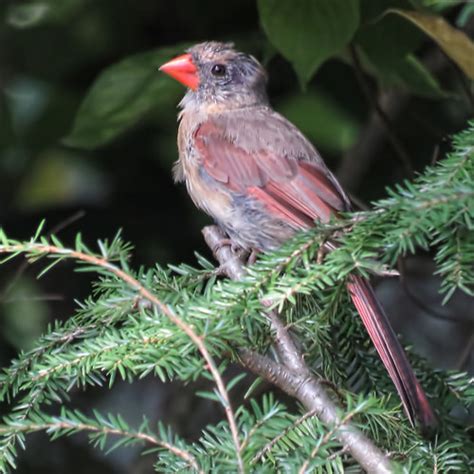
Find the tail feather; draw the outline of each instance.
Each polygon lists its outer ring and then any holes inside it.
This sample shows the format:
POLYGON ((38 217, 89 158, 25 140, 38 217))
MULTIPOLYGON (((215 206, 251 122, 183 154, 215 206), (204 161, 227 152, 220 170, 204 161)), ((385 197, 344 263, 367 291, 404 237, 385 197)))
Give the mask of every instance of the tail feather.
POLYGON ((383 363, 387 370, 396 388, 410 422, 414 427, 416 419, 426 428, 435 427, 436 419, 424 392, 416 377, 404 352, 369 282, 360 276, 351 276, 347 286, 353 302, 383 363))

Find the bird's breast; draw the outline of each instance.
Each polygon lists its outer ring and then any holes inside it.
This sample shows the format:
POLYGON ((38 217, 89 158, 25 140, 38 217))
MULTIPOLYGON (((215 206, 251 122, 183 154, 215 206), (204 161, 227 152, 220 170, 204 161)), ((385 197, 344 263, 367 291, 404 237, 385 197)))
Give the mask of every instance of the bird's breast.
POLYGON ((196 206, 203 210, 217 221, 221 222, 225 222, 232 219, 232 199, 231 195, 208 175, 202 165, 201 158, 198 154, 193 143, 193 133, 195 128, 188 120, 186 116, 183 116, 180 124, 178 136, 179 160, 175 168, 175 177, 181 181, 184 180, 189 194, 196 206))
POLYGON ((217 187, 213 179, 209 177, 202 167, 186 160, 183 164, 186 186, 189 193, 196 206, 202 209, 216 220, 220 222, 225 222, 232 219, 232 198, 230 194, 217 187))

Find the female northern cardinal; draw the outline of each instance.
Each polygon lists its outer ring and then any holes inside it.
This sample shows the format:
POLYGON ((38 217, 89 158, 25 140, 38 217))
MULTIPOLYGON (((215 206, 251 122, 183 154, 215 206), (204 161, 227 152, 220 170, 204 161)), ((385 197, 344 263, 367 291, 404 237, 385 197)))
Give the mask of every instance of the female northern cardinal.
MULTIPOLYGON (((260 63, 252 56, 236 51, 231 44, 208 42, 191 47, 188 52, 164 64, 159 69, 190 88, 180 103, 181 109, 178 137, 179 159, 174 168, 175 181, 185 181, 189 193, 196 205, 212 216, 236 244, 248 250, 263 251, 274 249, 300 230, 310 227, 316 219, 326 223, 332 214, 351 209, 350 202, 334 176, 329 170, 316 150, 297 128, 270 107, 266 92, 266 74, 260 63)), ((411 424, 417 419, 424 427, 435 425, 435 417, 424 393, 368 281, 358 275, 351 275, 347 285, 352 300, 398 392, 411 424)))

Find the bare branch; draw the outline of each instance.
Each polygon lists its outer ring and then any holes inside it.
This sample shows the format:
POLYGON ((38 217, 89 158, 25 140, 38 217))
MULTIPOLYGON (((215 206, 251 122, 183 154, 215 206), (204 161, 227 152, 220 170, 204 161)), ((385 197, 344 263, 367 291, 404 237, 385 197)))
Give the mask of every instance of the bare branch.
POLYGON ((252 459, 251 463, 254 464, 268 452, 271 451, 274 445, 283 438, 293 429, 305 422, 308 419, 316 415, 315 410, 307 412, 296 420, 284 430, 280 434, 269 441, 252 459))
POLYGON ((338 414, 338 408, 327 394, 321 382, 314 377, 307 368, 305 376, 295 375, 283 366, 257 353, 247 350, 240 350, 239 355, 243 363, 248 369, 272 383, 289 395, 297 399, 311 412, 316 414, 320 420, 330 426, 338 426, 335 435, 342 444, 368 473, 392 473, 392 468, 389 460, 381 450, 357 428, 346 421, 341 420, 338 414))

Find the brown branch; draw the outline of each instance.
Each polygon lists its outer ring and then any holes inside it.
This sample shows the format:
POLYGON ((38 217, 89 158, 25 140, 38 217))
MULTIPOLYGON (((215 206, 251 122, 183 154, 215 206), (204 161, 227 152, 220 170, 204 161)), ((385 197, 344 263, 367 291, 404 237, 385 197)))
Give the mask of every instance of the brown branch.
MULTIPOLYGON (((392 473, 391 463, 383 452, 357 428, 347 420, 341 419, 338 413, 338 408, 327 394, 321 381, 315 377, 305 363, 303 357, 294 343, 291 336, 280 319, 277 312, 271 311, 268 315, 272 328, 276 333, 275 347, 283 363, 277 363, 267 357, 248 349, 240 349, 239 356, 242 364, 257 375, 262 377, 302 403, 310 412, 314 412, 322 421, 330 426, 338 426, 335 435, 341 443, 368 473, 392 473)), ((232 251, 230 245, 222 245, 223 241, 227 240, 227 236, 216 226, 208 226, 203 229, 204 238, 220 264, 222 273, 235 280, 241 279, 245 274, 244 264, 242 258, 232 251)))
POLYGON ((226 388, 217 366, 204 343, 204 339, 200 336, 187 324, 179 318, 171 308, 160 300, 148 289, 132 276, 117 266, 113 264, 104 258, 70 249, 57 247, 58 246, 36 243, 30 243, 25 245, 21 244, 13 245, 0 245, 0 253, 29 253, 33 252, 41 254, 53 254, 63 256, 61 257, 84 262, 92 265, 103 268, 124 282, 144 299, 148 301, 191 339, 197 347, 206 362, 207 367, 215 382, 222 400, 236 450, 236 454, 239 468, 239 472, 244 473, 244 467, 241 455, 241 449, 237 426, 226 388))
POLYGON ((356 461, 369 473, 393 473, 390 462, 382 451, 356 427, 347 422, 343 422, 338 414, 338 408, 327 394, 321 382, 313 376, 307 368, 305 374, 295 375, 290 370, 268 358, 247 349, 243 349, 238 353, 245 367, 275 385, 289 395, 297 399, 310 411, 315 413, 321 421, 330 426, 339 426, 335 435, 341 443, 351 454, 356 461))
POLYGON ((351 412, 344 416, 340 423, 341 424, 336 425, 328 431, 325 435, 316 445, 311 452, 309 457, 302 465, 298 471, 298 474, 305 474, 308 467, 311 461, 316 457, 322 446, 326 445, 330 441, 331 437, 335 435, 342 425, 346 424, 355 416, 356 412, 351 412))

